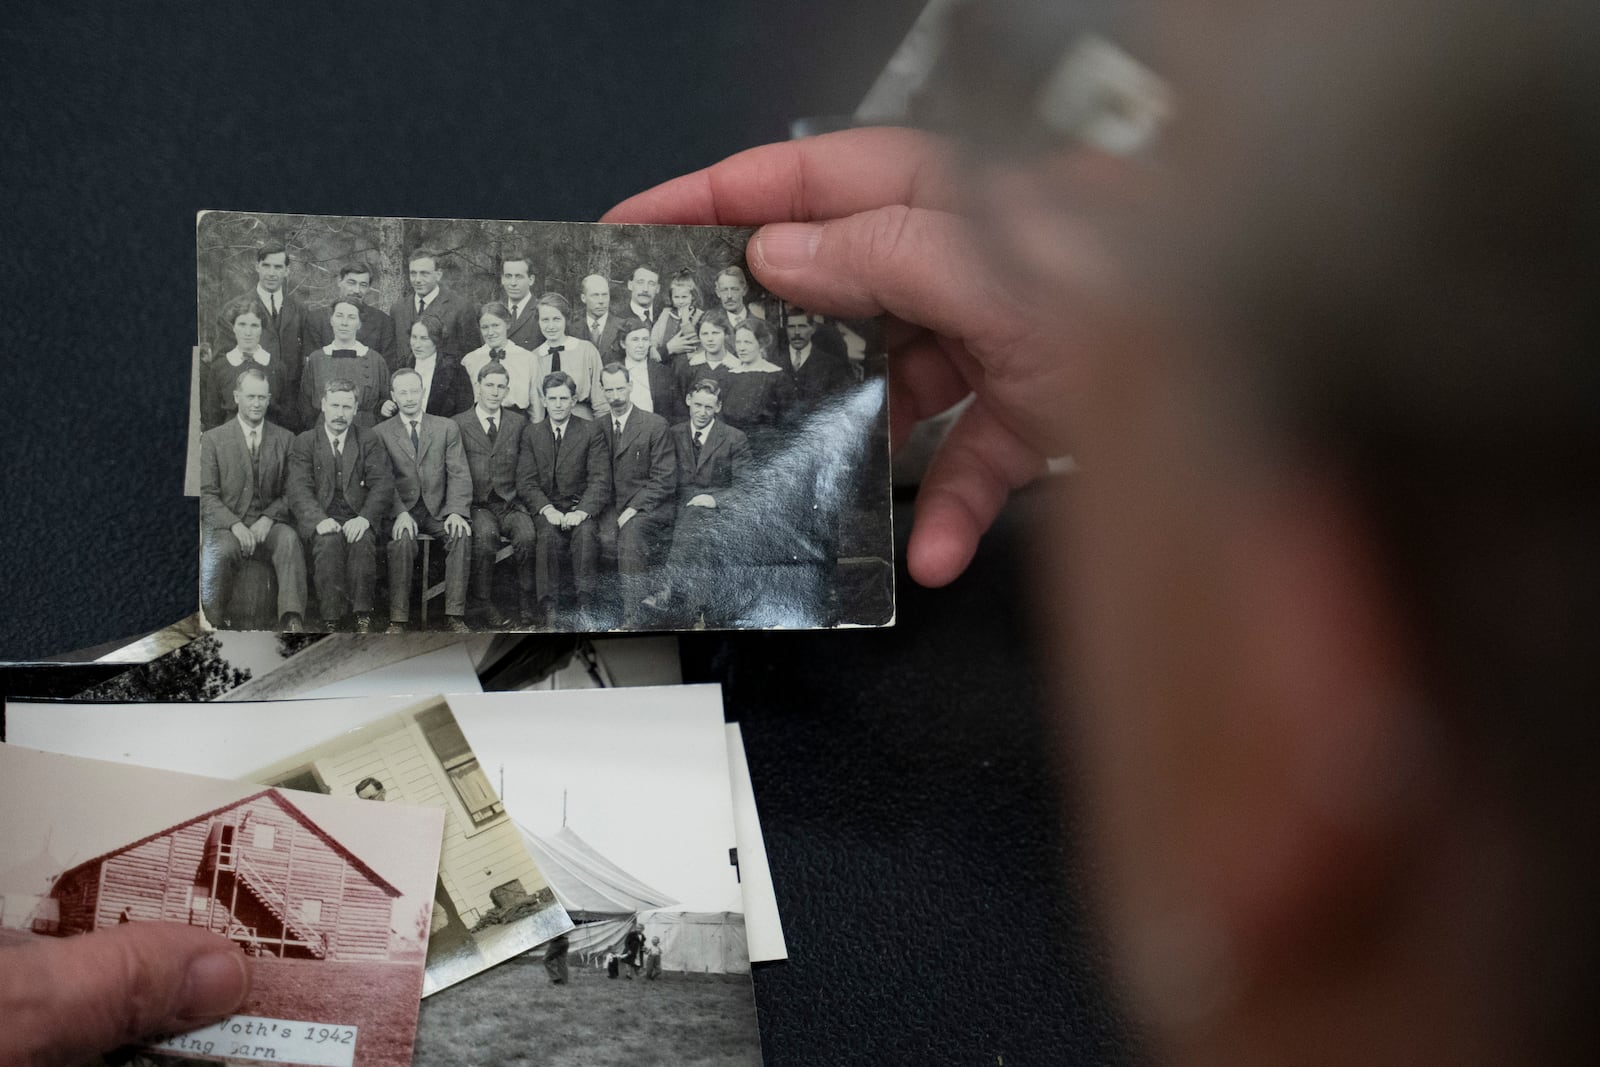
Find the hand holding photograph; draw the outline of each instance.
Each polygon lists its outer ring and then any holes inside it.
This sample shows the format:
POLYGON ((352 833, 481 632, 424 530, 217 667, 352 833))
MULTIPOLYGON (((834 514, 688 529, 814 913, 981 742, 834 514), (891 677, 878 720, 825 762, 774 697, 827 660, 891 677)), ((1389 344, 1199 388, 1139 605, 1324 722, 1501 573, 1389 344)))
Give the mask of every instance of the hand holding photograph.
POLYGON ((208 211, 196 222, 199 323, 200 597, 205 620, 215 629, 305 631, 603 631, 884 626, 894 619, 886 363, 881 319, 831 320, 753 289, 744 262, 747 228, 291 215, 208 211))

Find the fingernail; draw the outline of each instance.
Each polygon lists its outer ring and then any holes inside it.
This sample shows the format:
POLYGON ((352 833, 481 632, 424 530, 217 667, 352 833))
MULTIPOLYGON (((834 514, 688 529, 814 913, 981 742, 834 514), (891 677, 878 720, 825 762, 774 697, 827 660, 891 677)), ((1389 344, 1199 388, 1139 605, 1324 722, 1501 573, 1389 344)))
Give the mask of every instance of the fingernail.
POLYGON ((208 1019, 227 1014, 237 1008, 244 998, 249 987, 244 957, 239 952, 210 952, 196 958, 189 964, 179 1003, 179 1012, 185 1018, 208 1019))
POLYGON ((761 265, 778 269, 791 269, 806 266, 812 262, 823 231, 823 225, 816 223, 780 223, 765 226, 756 234, 754 256, 761 265))

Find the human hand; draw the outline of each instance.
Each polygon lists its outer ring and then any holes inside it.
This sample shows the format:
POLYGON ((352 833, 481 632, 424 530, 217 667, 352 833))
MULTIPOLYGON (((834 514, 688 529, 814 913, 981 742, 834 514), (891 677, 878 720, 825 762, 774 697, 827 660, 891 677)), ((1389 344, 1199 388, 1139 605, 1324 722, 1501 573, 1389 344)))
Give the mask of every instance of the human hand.
POLYGON ((713 508, 717 507, 714 497, 709 494, 698 494, 690 499, 686 505, 690 507, 713 508))
MULTIPOLYGON (((851 318, 889 313, 891 443, 902 444, 916 422, 944 411, 971 393, 976 394, 929 466, 919 492, 907 560, 911 575, 923 585, 946 585, 962 572, 1011 491, 1043 472, 1046 457, 1069 451, 1061 398, 1072 395, 1073 360, 1059 355, 1087 344, 1082 338, 1060 336, 1055 321, 1076 305, 1076 291, 1054 292, 1049 312, 986 264, 979 227, 965 213, 951 147, 934 136, 901 129, 864 129, 758 147, 635 196, 611 209, 602 221, 761 225, 747 248, 755 279, 776 295, 809 310, 851 318)), ((1068 240, 1089 274, 1099 265, 1090 242, 1068 240)))
POLYGON ((665 347, 670 354, 677 355, 692 351, 700 346, 697 336, 680 332, 675 334, 667 340, 665 347))
POLYGON ((249 529, 258 545, 264 543, 273 526, 273 521, 270 517, 263 515, 250 525, 249 529))
POLYGON ((449 538, 453 540, 458 538, 471 536, 471 526, 467 519, 462 516, 453 513, 447 515, 443 521, 444 527, 449 538))
MULTIPOLYGON (((392 528, 392 539, 397 540, 404 538, 415 538, 417 527, 414 517, 408 512, 402 512, 396 519, 392 528)), ((346 528, 346 536, 349 537, 348 528, 346 528)))
POLYGON ((236 522, 230 527, 230 531, 235 537, 239 544, 242 555, 246 557, 253 555, 256 539, 250 527, 241 522, 236 522))
POLYGON ((320 535, 333 534, 339 532, 341 527, 338 521, 330 517, 320 521, 315 528, 315 532, 320 535))
POLYGON ((564 529, 573 529, 579 527, 588 517, 588 513, 576 509, 566 514, 562 524, 564 529))
POLYGON ((382 402, 379 409, 379 415, 384 418, 392 417, 398 409, 396 403, 391 399, 387 399, 382 402))
POLYGON ((362 536, 366 534, 370 527, 369 520, 362 516, 357 516, 344 523, 342 529, 345 540, 349 544, 353 544, 360 540, 362 536))
POLYGON ((249 970, 243 953, 228 940, 195 927, 170 923, 134 922, 71 938, 40 938, 0 949, 0 1063, 11 1064, 70 1064, 157 1033, 190 1030, 237 1010, 249 989, 249 970))
POLYGON ((617 524, 619 529, 625 526, 637 513, 637 509, 629 507, 623 510, 618 516, 617 524))
POLYGON ((553 527, 562 528, 564 524, 564 517, 562 513, 552 505, 547 505, 540 513, 543 518, 553 527))

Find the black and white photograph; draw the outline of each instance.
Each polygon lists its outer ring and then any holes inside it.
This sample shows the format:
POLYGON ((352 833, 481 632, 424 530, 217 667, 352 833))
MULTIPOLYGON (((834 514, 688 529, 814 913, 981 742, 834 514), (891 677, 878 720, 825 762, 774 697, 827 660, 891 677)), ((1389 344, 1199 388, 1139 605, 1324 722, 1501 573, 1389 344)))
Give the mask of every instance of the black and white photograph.
POLYGON ((439 811, 395 804, 384 809, 326 797, 41 752, 0 744, 0 945, 39 936, 72 937, 132 922, 181 922, 222 934, 244 948, 251 971, 251 993, 239 1010, 222 1022, 152 1042, 163 1054, 216 1062, 278 1062, 321 1067, 404 1067, 411 1059, 441 822, 439 811))
POLYGON ((371 633, 821 628, 893 624, 894 592, 884 322, 828 318, 774 298, 750 281, 743 228, 299 215, 206 211, 197 220, 201 610, 215 629, 371 633))

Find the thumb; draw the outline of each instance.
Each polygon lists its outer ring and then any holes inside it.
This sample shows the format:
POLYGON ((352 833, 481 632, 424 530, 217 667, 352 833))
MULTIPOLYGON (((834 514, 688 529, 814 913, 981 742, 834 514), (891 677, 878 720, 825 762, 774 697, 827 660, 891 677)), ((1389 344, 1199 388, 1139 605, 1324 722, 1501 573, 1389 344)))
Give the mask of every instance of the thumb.
POLYGON ((65 1064, 165 1031, 193 1029, 237 1009, 249 990, 249 973, 243 952, 228 940, 197 928, 177 924, 136 922, 89 934, 63 939, 39 938, 0 951, 0 1042, 0 1064, 65 1064))

